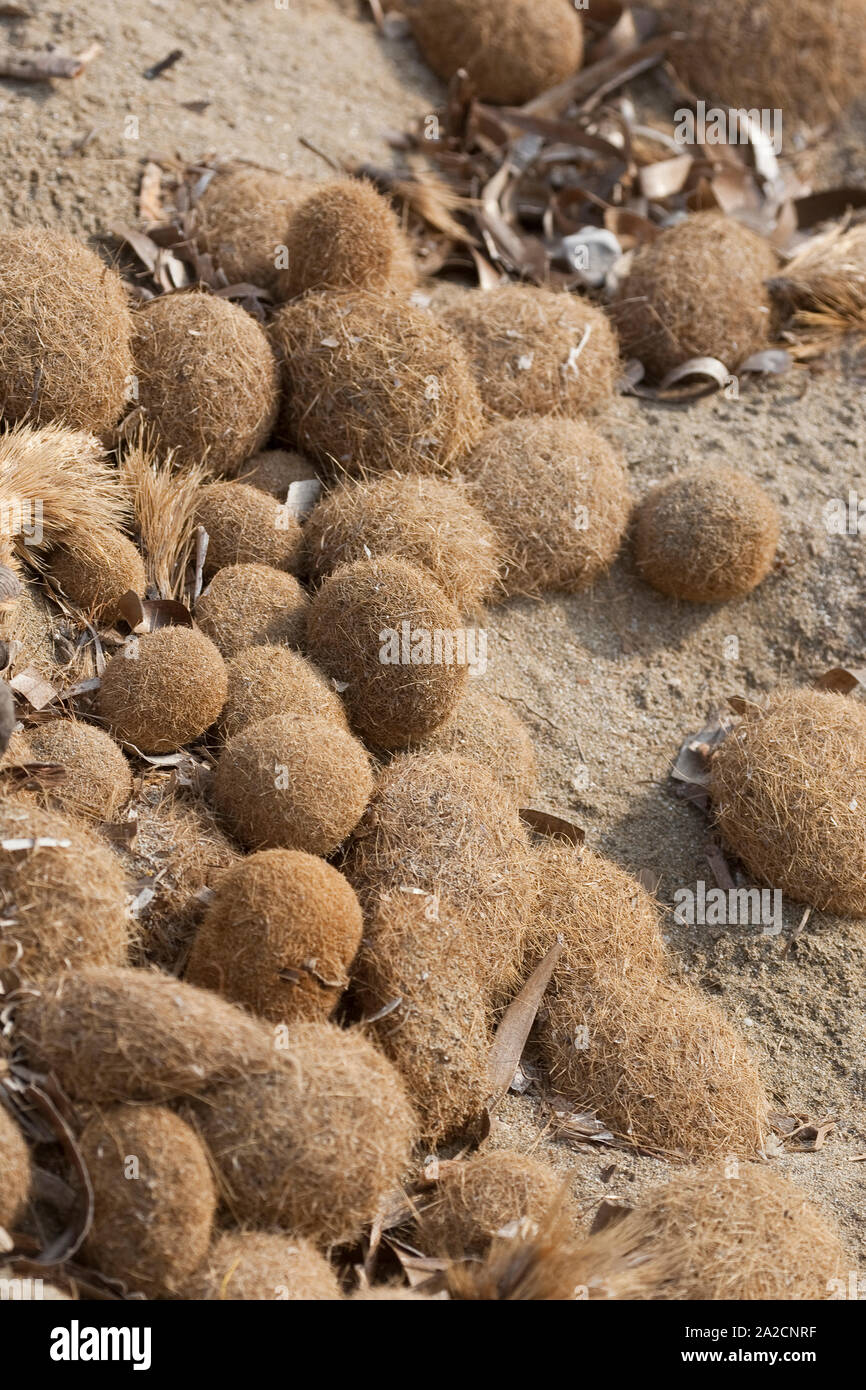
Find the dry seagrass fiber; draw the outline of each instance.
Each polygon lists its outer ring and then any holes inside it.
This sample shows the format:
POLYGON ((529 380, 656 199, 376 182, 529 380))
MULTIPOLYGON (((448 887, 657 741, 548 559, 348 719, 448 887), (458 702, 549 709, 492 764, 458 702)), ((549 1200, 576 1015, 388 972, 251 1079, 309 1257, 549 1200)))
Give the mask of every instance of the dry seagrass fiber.
POLYGON ((248 646, 284 644, 293 647, 301 645, 309 602, 306 592, 292 575, 264 564, 247 563, 227 566, 217 572, 196 603, 195 616, 202 630, 227 661, 248 646))
POLYGON ((255 852, 224 874, 194 942, 185 977, 201 987, 209 988, 258 1015, 277 1023, 328 1019, 348 983, 348 972, 360 945, 363 923, 359 901, 345 877, 321 858, 299 851, 274 849, 255 852))
POLYGON ((342 703, 333 686, 316 666, 298 653, 282 646, 262 645, 243 648, 227 665, 228 692, 219 723, 220 733, 228 739, 250 724, 275 714, 291 714, 322 719, 338 727, 348 729, 348 723, 342 703))
POLYGON ((99 548, 88 552, 84 538, 79 539, 74 552, 61 546, 52 550, 49 561, 51 577, 59 584, 64 594, 84 609, 95 624, 114 625, 119 615, 119 601, 130 590, 143 597, 147 586, 144 563, 138 550, 131 540, 118 530, 104 533, 100 538, 99 548))
POLYGON ((711 761, 709 789, 717 825, 726 845, 758 880, 821 910, 857 917, 866 916, 866 711, 858 699, 822 690, 782 687, 760 704, 749 704, 736 728, 724 740, 711 761))
POLYGON ((187 627, 165 627, 135 638, 111 658, 104 671, 98 697, 98 711, 116 738, 147 754, 170 753, 201 736, 218 718, 226 696, 227 680, 224 662, 216 646, 203 633, 187 627))
POLYGON ((198 495, 195 522, 204 528, 209 538, 203 573, 207 579, 222 568, 239 564, 263 564, 276 569, 295 570, 299 563, 303 541, 300 525, 285 504, 269 497, 257 488, 238 482, 218 482, 203 487, 198 495))
POLYGON ((561 1197, 563 1180, 547 1163, 532 1156, 503 1149, 478 1153, 464 1161, 454 1161, 443 1166, 429 1200, 421 1211, 418 1237, 424 1249, 437 1255, 455 1258, 486 1254, 495 1238, 525 1224, 540 1227, 561 1197))
POLYGON ((279 394, 279 372, 265 332, 250 315, 227 299, 197 291, 166 294, 136 309, 133 348, 140 409, 160 448, 174 450, 178 464, 205 464, 214 475, 229 476, 237 473, 245 460, 266 444, 276 419, 279 394))
POLYGON ((776 273, 777 259, 768 241, 721 213, 700 212, 663 231, 658 238, 636 250, 631 268, 620 286, 612 312, 625 357, 638 357, 652 377, 659 379, 691 357, 710 356, 718 359, 732 372, 748 357, 767 346, 771 327, 771 302, 765 282, 776 273))
POLYGON ((203 1263, 190 1278, 181 1294, 186 1299, 204 1301, 309 1301, 338 1300, 341 1296, 340 1286, 334 1269, 310 1241, 280 1232, 245 1230, 229 1230, 217 1234, 203 1263))
POLYGON ((472 367, 485 410, 490 416, 510 418, 530 414, 582 417, 599 409, 612 400, 619 363, 617 338, 605 313, 578 295, 511 283, 488 291, 476 290, 442 302, 437 315, 460 342, 472 367))
POLYGON ((559 418, 531 416, 498 424, 487 431, 463 465, 471 495, 495 531, 502 553, 501 585, 505 593, 536 596, 548 590, 576 592, 588 587, 608 569, 617 554, 630 516, 631 500, 627 473, 618 451, 586 422, 559 418))
POLYGON ((344 290, 361 289, 383 292, 396 288, 411 256, 397 216, 390 202, 366 179, 345 179, 327 181, 315 189, 294 212, 288 231, 288 264, 285 281, 288 292, 283 298, 292 298, 313 290, 344 290))
POLYGON ((268 291, 278 301, 285 297, 288 229, 294 212, 316 187, 315 181, 301 176, 289 176, 252 165, 238 164, 216 172, 196 203, 200 248, 212 256, 217 267, 224 273, 229 284, 252 284, 268 291))
POLYGON ((20 1127, 0 1102, 0 1230, 10 1229, 27 1202, 31 1181, 31 1166, 28 1148, 20 1127))
POLYGON ((506 702, 484 690, 476 680, 470 680, 452 715, 436 730, 424 739, 419 751, 438 751, 454 753, 463 759, 481 765, 490 771, 520 806, 527 806, 532 800, 538 786, 538 767, 534 748, 527 728, 506 702))
POLYGON ((112 821, 132 795, 133 782, 131 768, 119 747, 106 732, 94 726, 73 718, 56 718, 28 730, 28 742, 34 760, 61 764, 65 774, 63 780, 45 789, 44 798, 62 812, 98 821, 112 821))
POLYGON ((746 595, 771 572, 781 530, 777 505, 762 488, 747 475, 732 468, 716 467, 709 471, 703 468, 686 470, 652 489, 638 509, 635 533, 635 563, 642 577, 664 594, 696 602, 722 602, 746 595))
POLYGON ((427 312, 398 300, 365 291, 311 293, 279 311, 270 329, 282 370, 283 400, 279 429, 284 441, 308 454, 313 461, 340 475, 363 476, 391 470, 428 474, 451 470, 479 438, 483 425, 480 399, 466 356, 457 340, 427 312))

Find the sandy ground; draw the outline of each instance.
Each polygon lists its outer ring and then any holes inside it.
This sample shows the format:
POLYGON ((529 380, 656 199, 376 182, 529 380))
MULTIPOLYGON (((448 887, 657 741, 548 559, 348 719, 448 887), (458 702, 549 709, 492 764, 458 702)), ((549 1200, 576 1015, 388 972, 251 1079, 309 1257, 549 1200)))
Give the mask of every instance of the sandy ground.
MULTIPOLYGON (((669 905, 677 888, 712 880, 704 854, 708 830, 701 814, 674 795, 668 773, 681 741, 731 694, 768 690, 783 680, 805 680, 829 666, 866 661, 866 539, 827 536, 821 513, 828 498, 866 495, 864 366, 852 349, 818 370, 799 369, 780 379, 743 386, 739 401, 717 397, 679 410, 620 399, 601 426, 626 454, 636 495, 685 464, 725 462, 749 471, 778 499, 784 516, 783 564, 754 595, 739 603, 709 609, 670 602, 637 580, 627 551, 590 595, 511 604, 490 614, 490 688, 510 701, 534 732, 543 771, 543 803, 581 822, 590 843, 630 870, 648 869, 659 877, 659 897, 669 905)), ((326 175, 328 166, 304 141, 332 156, 387 160, 384 135, 435 106, 442 93, 407 40, 382 40, 349 0, 290 0, 285 10, 268 0, 140 0, 122 10, 110 0, 80 0, 73 14, 43 5, 33 20, 0 20, 1 38, 28 48, 49 41, 76 52, 98 39, 105 51, 80 80, 46 89, 0 82, 0 201, 13 221, 59 222, 87 235, 103 236, 116 218, 132 218, 142 160, 150 153, 241 155, 278 168, 326 175), (143 71, 176 47, 185 55, 168 74, 149 82, 143 71)), ((774 1161, 839 1220, 851 1252, 852 1268, 866 1267, 866 1233, 862 1213, 866 1163, 852 1161, 866 1150, 866 1040, 863 1003, 866 945, 863 925, 815 913, 794 940, 802 909, 791 906, 781 936, 768 937, 751 928, 666 927, 679 967, 716 999, 748 1037, 780 1112, 837 1122, 824 1147, 816 1153, 778 1156, 774 1161)), ((571 1177, 576 1203, 587 1221, 604 1195, 628 1198, 670 1171, 664 1163, 615 1150, 578 1151, 550 1140, 543 1102, 530 1096, 506 1098, 491 1142, 541 1152, 571 1177)), ((866 177, 861 131, 853 123, 812 155, 817 187, 866 177)))

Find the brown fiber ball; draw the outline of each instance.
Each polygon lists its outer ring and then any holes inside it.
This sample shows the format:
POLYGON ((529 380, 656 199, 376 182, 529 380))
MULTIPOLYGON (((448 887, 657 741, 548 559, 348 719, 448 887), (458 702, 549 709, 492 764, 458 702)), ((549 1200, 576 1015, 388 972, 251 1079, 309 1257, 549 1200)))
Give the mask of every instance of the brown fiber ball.
POLYGON ((90 1119, 81 1137, 79 1146, 93 1186, 94 1202, 93 1219, 84 1248, 85 1258, 106 1277, 122 1280, 129 1291, 158 1297, 177 1293, 208 1252, 217 1198, 205 1151, 192 1128, 170 1110, 156 1106, 116 1106, 90 1119))
POLYGON ((268 497, 256 488, 239 482, 219 482, 202 487, 197 498, 195 520, 209 535, 204 567, 204 575, 209 578, 220 569, 237 564, 258 563, 277 569, 293 570, 297 567, 302 547, 302 531, 297 521, 284 504, 268 497))
POLYGON ((389 201, 365 179, 329 181, 316 189, 295 211, 289 228, 288 241, 287 299, 312 290, 340 290, 363 289, 381 292, 394 287, 394 277, 406 260, 405 239, 396 214, 389 201))
POLYGON ((459 68, 466 69, 478 99, 496 104, 519 106, 559 83, 580 68, 583 58, 583 24, 569 0, 403 0, 403 8, 426 61, 438 76, 448 82, 459 68))
POLYGON ((671 56, 679 75, 710 107, 716 102, 735 108, 781 110, 785 123, 820 125, 837 117, 861 90, 866 57, 864 0, 837 0, 830 8, 819 0, 764 0, 757 6, 750 0, 735 0, 720 7, 711 0, 651 0, 652 7, 661 10, 669 26, 684 36, 672 45, 671 56))
POLYGON ((156 970, 87 966, 45 980, 40 991, 23 998, 16 1017, 16 1037, 30 1066, 53 1074, 64 1091, 75 1100, 97 1105, 123 1101, 168 1101, 269 1071, 274 1065, 274 1035, 269 1028, 221 998, 156 970))
POLYGON ((27 1201, 31 1180, 31 1168, 28 1147, 17 1124, 0 1103, 0 1230, 10 1230, 27 1201))
POLYGON ((341 1296, 339 1281, 332 1267, 311 1242, 281 1233, 246 1230, 223 1232, 217 1236, 203 1264, 194 1274, 182 1292, 185 1299, 203 1301, 309 1301, 338 1300, 341 1296))
POLYGON ((439 751, 453 754, 488 769, 521 807, 530 805, 538 787, 538 768, 534 747, 525 725, 514 713, 506 702, 480 689, 478 681, 470 681, 460 701, 447 721, 423 741, 421 751, 439 751))
POLYGON ((477 610, 494 590, 498 573, 498 550, 491 528, 460 482, 429 477, 392 475, 368 482, 353 482, 333 488, 314 508, 304 527, 306 565, 311 578, 318 583, 342 563, 393 556, 429 572, 462 614, 477 610))
POLYGON ((339 686, 352 727, 373 747, 397 749, 434 731, 455 708, 469 676, 469 661, 475 657, 467 638, 476 638, 479 631, 461 628, 460 614, 430 575, 399 559, 388 557, 376 560, 361 560, 341 567, 327 579, 310 604, 306 634, 307 647, 314 660, 339 686))
POLYGON ((472 495, 497 534, 503 557, 502 584, 505 593, 535 596, 549 590, 576 592, 587 588, 608 569, 617 553, 628 522, 631 504, 628 476, 618 451, 589 425, 581 421, 556 418, 532 417, 502 423, 489 430, 466 462, 465 471, 472 495))
POLYGON ((165 627, 132 640, 107 663, 98 696, 98 711, 118 739, 145 753, 155 754, 173 752, 201 736, 219 716, 228 690, 224 661, 215 645, 202 633, 186 627, 165 627))
POLYGON ((125 290, 119 276, 90 250, 59 228, 44 229, 31 226, 0 232, 0 413, 8 423, 24 418, 43 424, 54 421, 99 435, 109 433, 123 413, 133 371, 131 346, 132 322, 125 290))
POLYGON ((46 792, 48 799, 62 811, 100 821, 112 821, 132 794, 133 782, 131 769, 121 750, 109 735, 99 728, 71 718, 56 718, 28 730, 28 739, 33 758, 39 761, 61 764, 65 771, 64 779, 49 786, 46 792))
POLYGON ((258 323, 240 307, 215 295, 193 291, 163 295, 145 304, 136 311, 134 349, 138 387, 138 402, 144 418, 155 430, 155 441, 161 448, 174 450, 179 464, 204 464, 216 475, 233 475, 247 458, 265 445, 276 419, 279 394, 279 373, 268 340, 258 323))
POLYGON ((354 1242, 377 1215, 381 1203, 398 1188, 408 1169, 415 1132, 415 1117, 400 1079, 390 1064, 361 1034, 326 1023, 298 1023, 291 1027, 280 1066, 269 1074, 218 1088, 191 1104, 197 1126, 217 1169, 223 1204, 237 1224, 288 1230, 323 1247, 354 1242))
POLYGON ((239 475, 239 481, 285 501, 292 483, 319 480, 315 466, 301 454, 291 450, 281 449, 268 449, 257 454, 246 461, 239 475))
POLYGON ((476 377, 484 407, 490 415, 510 418, 530 414, 584 416, 611 401, 619 364, 617 339, 608 318, 602 311, 578 295, 513 284, 486 291, 476 290, 442 306, 439 317, 461 343, 476 377))
POLYGON ((309 602, 307 594, 295 578, 287 573, 262 564, 229 565, 218 572, 196 602, 195 616, 202 630, 227 660, 249 646, 284 644, 291 647, 299 646, 303 639, 309 602))
POLYGON ((652 377, 660 378, 690 358, 708 356, 718 359, 732 372, 749 356, 767 346, 771 327, 771 301, 764 282, 776 273, 777 264, 774 250, 762 237, 720 213, 701 212, 668 229, 635 253, 630 271, 621 284, 612 310, 625 357, 638 357, 652 377))
POLYGON ((298 176, 288 176, 253 166, 239 165, 214 174, 196 205, 201 249, 212 256, 217 267, 223 271, 229 284, 252 284, 266 290, 278 301, 286 296, 286 256, 288 231, 293 213, 316 187, 316 181, 298 176))
POLYGON ((369 760, 361 744, 346 730, 318 718, 304 718, 291 714, 276 714, 246 727, 227 741, 214 776, 213 793, 215 804, 240 842, 249 849, 278 848, 303 850, 311 854, 330 855, 356 826, 373 792, 373 778, 369 760))
POLYGON ((118 531, 112 533, 106 529, 100 538, 103 553, 89 552, 79 539, 73 552, 60 546, 51 552, 49 574, 58 582, 66 596, 85 610, 95 624, 114 625, 119 615, 119 600, 130 590, 140 596, 144 595, 147 585, 145 569, 140 553, 131 540, 118 531))
POLYGON ((394 470, 427 474, 449 469, 475 444, 483 428, 480 401, 467 359, 459 343, 429 313, 397 300, 358 291, 313 293, 281 310, 271 328, 282 366, 284 398, 280 428, 285 438, 328 469, 355 476, 394 470))
POLYGON ((527 1155, 507 1150, 497 1150, 478 1154, 467 1160, 443 1164, 429 1203, 423 1207, 420 1220, 420 1238, 424 1249, 436 1254, 453 1258, 485 1254, 496 1237, 514 1233, 522 1223, 541 1226, 561 1195, 563 1181, 547 1163, 527 1155))
POLYGON ((720 602, 746 595, 766 577, 772 566, 779 538, 780 518, 775 502, 749 476, 729 467, 687 470, 653 489, 638 509, 635 537, 635 562, 643 578, 664 594, 697 602, 720 602))
POLYGON ((219 724, 222 735, 228 739, 251 724, 276 714, 288 714, 322 719, 335 726, 348 729, 348 722, 340 699, 331 685, 317 668, 298 653, 283 647, 265 645, 245 648, 227 664, 228 693, 219 724))
POLYGON ((272 1021, 323 1020, 330 1016, 348 982, 348 971, 360 945, 363 921, 357 897, 344 876, 320 858, 299 851, 272 849, 253 854, 223 876, 194 943, 186 973, 189 982, 210 989, 272 1021))
POLYGON ((26 982, 38 981, 67 965, 77 969, 90 964, 120 965, 127 959, 131 932, 124 875, 111 850, 95 834, 75 820, 22 801, 0 801, 0 977, 8 970, 26 982))
POLYGON ((783 688, 773 693, 764 704, 748 704, 740 722, 718 748, 711 763, 710 794, 719 828, 728 847, 739 856, 752 875, 792 898, 844 916, 866 917, 866 708, 855 698, 820 690, 783 688))

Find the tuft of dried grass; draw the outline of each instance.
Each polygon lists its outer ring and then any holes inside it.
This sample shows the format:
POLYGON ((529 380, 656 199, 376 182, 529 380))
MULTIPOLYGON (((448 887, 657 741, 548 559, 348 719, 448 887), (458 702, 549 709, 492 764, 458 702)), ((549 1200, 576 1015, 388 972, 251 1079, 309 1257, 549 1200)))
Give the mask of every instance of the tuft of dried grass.
POLYGON ((138 440, 122 455, 118 472, 132 504, 135 526, 139 536, 147 583, 160 598, 182 599, 186 575, 195 555, 195 510, 199 489, 209 474, 202 464, 190 461, 181 469, 176 467, 172 453, 163 456, 141 430, 138 440))
POLYGON ((457 1301, 572 1301, 583 1294, 581 1256, 569 1224, 563 1216, 560 1205, 554 1205, 536 1230, 522 1222, 516 1231, 495 1237, 485 1259, 453 1262, 447 1269, 445 1279, 450 1299, 457 1301))

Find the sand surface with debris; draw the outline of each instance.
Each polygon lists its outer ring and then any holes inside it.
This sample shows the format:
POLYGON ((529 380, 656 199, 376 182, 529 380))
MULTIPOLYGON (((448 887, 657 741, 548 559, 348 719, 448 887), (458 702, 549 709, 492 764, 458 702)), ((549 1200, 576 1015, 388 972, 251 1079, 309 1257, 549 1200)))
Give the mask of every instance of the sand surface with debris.
MULTIPOLYGON (((680 409, 620 398, 600 426, 625 452, 636 496, 685 465, 727 463, 751 473, 781 504, 784 531, 781 561, 772 576, 743 602, 717 607, 680 605, 652 591, 636 577, 627 549, 592 594, 509 604, 489 614, 489 688, 509 701, 533 731, 544 777, 541 803, 583 824, 589 844, 630 870, 657 875, 660 901, 669 906, 677 889, 712 879, 705 852, 709 831, 704 817, 675 794, 669 770, 685 735, 701 728, 730 695, 765 691, 784 681, 806 681, 830 666, 866 663, 866 537, 828 535, 822 513, 829 499, 866 498, 866 361, 850 347, 824 365, 742 385, 739 400, 718 396, 680 409)), ((142 161, 150 154, 242 156, 279 169, 327 176, 327 157, 391 163, 385 137, 439 104, 443 94, 408 39, 382 39, 349 0, 292 0, 285 10, 270 0, 200 3, 189 0, 81 0, 72 13, 40 5, 37 18, 0 20, 1 39, 26 48, 51 42, 74 53, 99 40, 104 50, 80 79, 47 87, 0 82, 0 200, 9 221, 56 223, 88 236, 104 238, 117 220, 134 221, 142 161), (178 47, 184 55, 164 76, 148 81, 143 72, 178 47)), ((665 925, 679 970, 712 995, 748 1038, 779 1114, 835 1123, 817 1152, 790 1153, 784 1145, 772 1161, 840 1222, 855 1268, 866 1269, 866 1229, 862 1214, 866 1159, 866 928, 814 911, 803 925, 801 907, 791 904, 779 936, 745 928, 665 925)), ((549 1105, 538 1082, 525 1095, 509 1095, 493 1128, 492 1143, 541 1152, 571 1179, 579 1218, 589 1223, 601 1198, 627 1200, 671 1171, 665 1163, 617 1149, 554 1142, 549 1105)), ((865 109, 818 149, 808 152, 816 184, 866 181, 865 109)))

